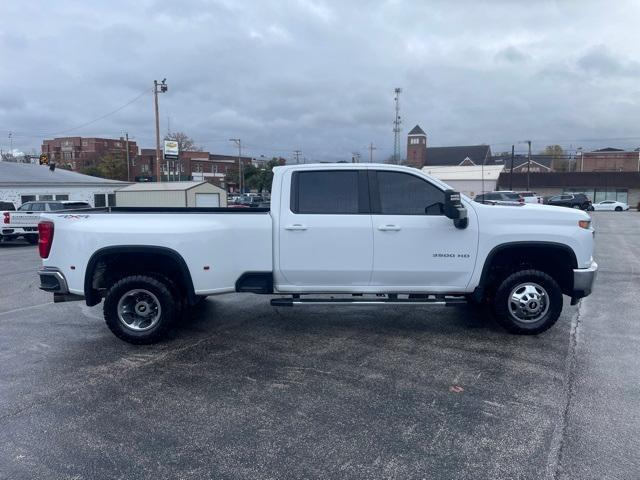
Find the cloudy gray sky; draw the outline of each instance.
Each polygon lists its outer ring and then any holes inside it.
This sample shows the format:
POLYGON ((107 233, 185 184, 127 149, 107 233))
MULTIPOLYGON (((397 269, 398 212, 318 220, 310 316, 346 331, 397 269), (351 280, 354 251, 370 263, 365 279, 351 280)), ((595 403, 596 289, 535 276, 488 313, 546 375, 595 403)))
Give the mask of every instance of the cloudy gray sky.
POLYGON ((308 160, 337 160, 349 158, 355 150, 366 156, 369 141, 376 145, 375 158, 381 161, 392 153, 393 87, 403 87, 401 102, 404 134, 419 122, 433 146, 490 143, 494 152, 510 149, 511 142, 531 138, 536 149, 550 143, 590 149, 608 145, 628 147, 640 145, 640 51, 640 3, 633 1, 399 1, 356 1, 126 0, 28 0, 0 2, 0 146, 7 151, 11 131, 14 147, 29 152, 51 135, 118 136, 127 131, 144 147, 154 146, 152 81, 166 77, 170 92, 161 96, 161 128, 186 131, 205 149, 222 153, 234 151, 227 139, 240 136, 252 155, 281 155, 291 159, 293 149, 301 149, 308 160), (84 127, 75 128, 121 107, 147 90, 141 97, 118 112, 84 127))

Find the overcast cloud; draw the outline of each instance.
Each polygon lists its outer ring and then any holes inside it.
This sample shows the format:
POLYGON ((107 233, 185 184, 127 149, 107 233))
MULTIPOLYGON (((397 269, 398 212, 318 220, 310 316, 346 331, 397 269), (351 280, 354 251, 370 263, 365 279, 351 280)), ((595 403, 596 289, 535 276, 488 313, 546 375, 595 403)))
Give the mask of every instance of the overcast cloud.
POLYGON ((308 160, 347 160, 355 150, 367 158, 369 141, 376 145, 375 158, 382 161, 392 153, 393 88, 402 86, 403 137, 416 124, 422 125, 432 146, 489 143, 495 153, 509 149, 512 142, 532 138, 536 149, 550 143, 590 149, 605 146, 639 146, 640 3, 632 1, 603 2, 581 1, 388 1, 384 2, 299 0, 283 1, 144 0, 132 1, 4 0, 0 6, 0 147, 8 151, 10 130, 14 148, 29 152, 52 134, 92 136, 120 136, 127 130, 143 148, 154 146, 152 81, 166 77, 170 92, 161 96, 161 130, 181 130, 191 135, 202 148, 221 153, 233 152, 230 137, 240 137, 252 155, 281 155, 291 159, 293 149, 301 149, 308 160), (79 129, 68 131, 120 107, 146 89, 148 93, 115 114, 79 129))

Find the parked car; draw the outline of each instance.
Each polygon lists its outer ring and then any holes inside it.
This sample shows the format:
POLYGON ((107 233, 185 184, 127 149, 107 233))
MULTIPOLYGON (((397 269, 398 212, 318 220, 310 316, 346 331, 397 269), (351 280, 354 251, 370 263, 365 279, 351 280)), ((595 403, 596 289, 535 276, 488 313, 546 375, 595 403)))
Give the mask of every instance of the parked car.
POLYGON ((51 212, 69 210, 90 209, 91 205, 86 202, 76 201, 33 201, 24 203, 16 210, 2 212, 2 228, 0 228, 0 240, 10 240, 21 237, 33 244, 37 243, 38 239, 37 225, 40 219, 40 214, 44 212, 51 212))
POLYGON ((471 201, 442 182, 414 168, 395 165, 351 164, 309 164, 274 167, 273 194, 270 211, 240 207, 223 212, 201 213, 195 209, 138 211, 91 211, 80 217, 45 213, 39 225, 39 252, 44 264, 39 272, 41 289, 53 293, 55 301, 84 300, 89 307, 104 301, 105 323, 118 338, 137 344, 160 341, 187 306, 194 305, 204 296, 240 292, 278 296, 270 300, 275 307, 298 307, 306 305, 439 305, 469 302, 487 305, 504 328, 516 334, 539 334, 555 324, 563 307, 563 294, 575 301, 590 294, 598 266, 593 260, 594 229, 586 212, 555 208, 495 207, 471 201), (353 294, 348 298, 328 298, 326 294, 353 294))
POLYGON ((525 202, 524 198, 519 195, 518 193, 510 191, 497 191, 493 192, 489 192, 484 194, 477 195, 474 200, 475 201, 480 203, 484 203, 506 205, 513 205, 524 204, 525 202))
POLYGON ((537 193, 529 191, 522 191, 518 192, 514 192, 518 194, 524 199, 525 203, 529 203, 542 204, 544 203, 543 198, 543 197, 538 195, 537 193))
POLYGON ((574 194, 563 194, 550 197, 547 201, 546 204, 554 206, 560 206, 573 208, 585 210, 592 210, 592 202, 585 194, 581 193, 576 193, 574 194))
POLYGON ((251 194, 253 195, 243 195, 239 201, 239 204, 254 208, 258 207, 260 203, 264 201, 262 196, 260 196, 256 194, 251 194))
POLYGON ((593 210, 598 211, 625 211, 629 210, 629 205, 623 202, 616 201, 612 200, 606 200, 593 204, 593 210))
POLYGON ((11 202, 0 201, 0 211, 14 211, 16 210, 15 205, 11 202))

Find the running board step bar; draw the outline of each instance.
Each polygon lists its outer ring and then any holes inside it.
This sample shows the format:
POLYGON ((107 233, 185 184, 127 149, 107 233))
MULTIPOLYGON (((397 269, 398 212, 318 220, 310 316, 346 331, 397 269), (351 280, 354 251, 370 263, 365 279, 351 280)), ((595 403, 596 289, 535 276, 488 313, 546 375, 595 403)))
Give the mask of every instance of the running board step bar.
POLYGON ((452 297, 448 298, 444 297, 428 298, 385 298, 377 299, 355 298, 275 298, 270 301, 272 307, 289 307, 303 305, 430 305, 453 306, 467 303, 466 299, 462 297, 452 297))

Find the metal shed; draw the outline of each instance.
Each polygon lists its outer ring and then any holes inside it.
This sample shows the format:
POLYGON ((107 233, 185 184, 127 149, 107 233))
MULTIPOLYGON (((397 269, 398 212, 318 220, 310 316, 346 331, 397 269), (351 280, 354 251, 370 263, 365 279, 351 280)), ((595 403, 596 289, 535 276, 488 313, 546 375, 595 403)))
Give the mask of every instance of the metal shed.
POLYGON ((164 183, 139 183, 128 186, 116 192, 116 205, 121 207, 227 207, 227 195, 225 190, 207 182, 166 182, 164 183))

